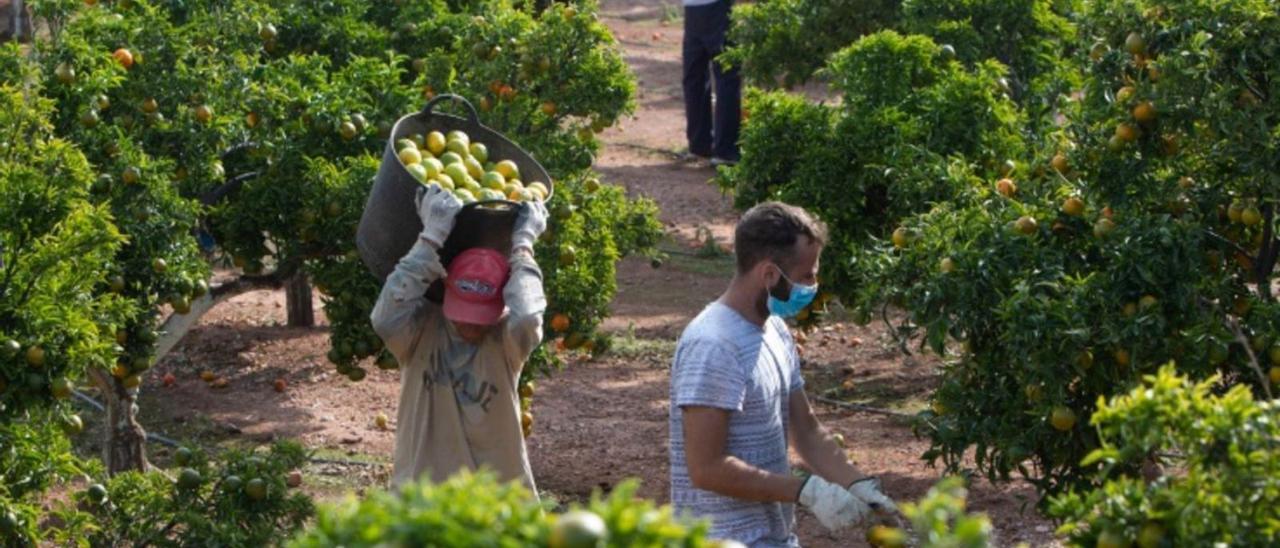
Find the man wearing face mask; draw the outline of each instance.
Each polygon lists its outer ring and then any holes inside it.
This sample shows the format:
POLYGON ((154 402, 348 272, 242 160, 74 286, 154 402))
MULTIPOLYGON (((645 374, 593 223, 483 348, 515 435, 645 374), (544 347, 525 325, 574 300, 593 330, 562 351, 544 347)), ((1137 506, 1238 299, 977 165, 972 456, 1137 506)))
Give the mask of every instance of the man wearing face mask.
POLYGON ((437 252, 452 230, 462 205, 452 193, 433 185, 419 191, 416 206, 424 227, 416 242, 387 279, 371 316, 372 326, 401 365, 401 391, 397 420, 392 487, 396 487, 427 474, 438 483, 459 470, 491 469, 502 481, 519 481, 536 492, 523 438, 517 385, 523 364, 542 339, 542 318, 546 305, 541 274, 533 255, 533 244, 546 227, 547 210, 541 202, 523 202, 515 223, 510 255, 483 248, 466 249, 453 258, 446 271, 437 252), (443 278, 445 289, 443 303, 437 304, 426 299, 427 287, 443 278))
POLYGON ((875 513, 894 513, 897 506, 880 491, 877 479, 862 475, 815 417, 804 392, 795 343, 783 318, 793 317, 816 297, 819 258, 826 239, 826 228, 801 208, 769 201, 746 211, 736 228, 734 238, 737 271, 726 292, 689 323, 678 344, 671 375, 670 440, 671 494, 675 509, 712 521, 711 538, 732 539, 753 547, 799 547, 794 530, 794 506, 797 502, 811 510, 824 526, 836 532, 857 525, 875 513), (791 475, 787 452, 793 446, 811 475, 800 477, 791 475))

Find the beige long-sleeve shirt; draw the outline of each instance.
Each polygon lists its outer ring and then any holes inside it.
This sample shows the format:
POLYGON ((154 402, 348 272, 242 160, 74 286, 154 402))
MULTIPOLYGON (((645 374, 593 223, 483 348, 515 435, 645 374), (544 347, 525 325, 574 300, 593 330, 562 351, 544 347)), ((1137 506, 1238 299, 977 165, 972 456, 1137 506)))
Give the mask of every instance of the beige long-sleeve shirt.
POLYGON ((509 258, 511 273, 503 293, 507 309, 502 319, 478 346, 464 341, 443 314, 441 306, 424 297, 429 284, 445 275, 434 246, 421 238, 387 279, 371 317, 374 329, 401 365, 401 382, 392 483, 394 489, 427 473, 437 483, 461 469, 474 470, 487 466, 503 481, 519 480, 536 493, 523 436, 517 384, 525 361, 542 339, 542 318, 546 305, 540 270, 530 253, 517 252, 509 258))

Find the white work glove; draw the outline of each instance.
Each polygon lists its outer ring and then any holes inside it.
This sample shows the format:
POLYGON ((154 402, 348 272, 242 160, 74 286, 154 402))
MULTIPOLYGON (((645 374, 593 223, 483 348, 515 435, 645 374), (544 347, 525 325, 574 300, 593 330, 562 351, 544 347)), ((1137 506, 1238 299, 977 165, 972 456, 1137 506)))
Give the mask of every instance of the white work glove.
POLYGON ((532 252, 534 243, 545 230, 547 225, 548 212, 543 202, 539 201, 522 202, 513 228, 512 247, 513 251, 523 247, 532 252))
POLYGON ((823 526, 832 531, 838 531, 860 524, 871 511, 868 505, 848 490, 815 475, 811 475, 806 481, 801 490, 798 502, 811 510, 823 526))
POLYGON ((461 210, 463 204, 454 194, 436 185, 432 185, 418 189, 415 201, 416 208, 423 225, 421 236, 438 249, 444 243, 454 226, 457 213, 461 210))
POLYGON ((868 477, 860 480, 856 481, 849 486, 848 491, 856 497, 868 505, 873 511, 883 514, 893 514, 898 512, 896 504, 880 490, 880 483, 878 478, 874 477, 868 477))

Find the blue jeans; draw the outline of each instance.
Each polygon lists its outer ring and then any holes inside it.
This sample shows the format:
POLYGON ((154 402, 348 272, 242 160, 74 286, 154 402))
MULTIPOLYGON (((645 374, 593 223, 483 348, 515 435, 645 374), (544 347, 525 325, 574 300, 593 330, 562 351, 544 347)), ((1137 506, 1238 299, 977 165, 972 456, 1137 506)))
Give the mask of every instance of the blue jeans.
POLYGON ((729 15, 733 4, 732 0, 718 0, 710 5, 685 7, 684 34, 682 51, 683 63, 683 87, 687 125, 686 132, 690 152, 703 156, 712 156, 735 161, 740 157, 737 143, 740 129, 741 93, 741 78, 738 69, 725 70, 714 58, 724 52, 729 24, 729 15), (714 111, 712 100, 714 88, 714 111))

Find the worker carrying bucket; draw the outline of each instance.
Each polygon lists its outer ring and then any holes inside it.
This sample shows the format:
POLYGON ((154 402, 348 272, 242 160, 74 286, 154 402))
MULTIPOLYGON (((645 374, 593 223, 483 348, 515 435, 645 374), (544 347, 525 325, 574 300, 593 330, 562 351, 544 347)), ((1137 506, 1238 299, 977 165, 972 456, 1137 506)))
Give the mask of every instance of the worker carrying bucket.
POLYGON ((459 470, 491 469, 504 481, 519 480, 536 493, 524 440, 517 387, 524 363, 542 339, 542 320, 546 305, 541 272, 533 256, 534 243, 546 228, 551 182, 544 169, 510 141, 480 124, 471 105, 457 96, 441 96, 429 103, 423 111, 400 119, 395 125, 356 237, 360 253, 370 270, 385 281, 371 317, 373 328, 400 364, 401 384, 392 485, 397 487, 426 475, 438 483, 459 470), (435 105, 445 99, 459 101, 470 110, 470 119, 432 112, 435 105))

